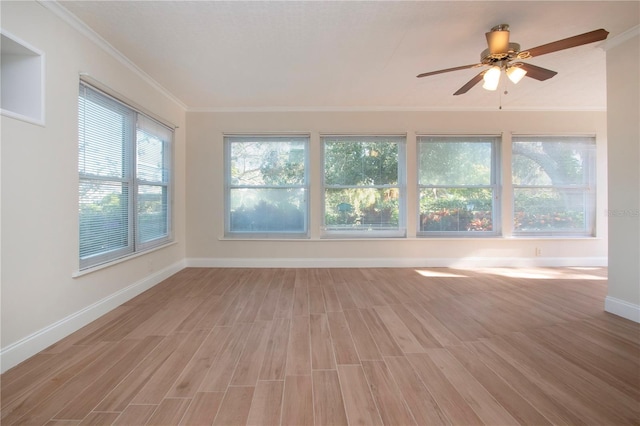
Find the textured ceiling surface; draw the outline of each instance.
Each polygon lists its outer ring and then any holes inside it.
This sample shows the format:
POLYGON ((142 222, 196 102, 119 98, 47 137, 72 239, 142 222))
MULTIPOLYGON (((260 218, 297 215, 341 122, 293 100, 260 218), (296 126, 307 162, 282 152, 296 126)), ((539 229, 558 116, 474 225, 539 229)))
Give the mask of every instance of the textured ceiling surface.
POLYGON ((294 2, 124 1, 61 1, 60 3, 192 110, 224 109, 493 109, 502 104, 505 109, 606 109, 605 52, 595 43, 530 59, 530 63, 557 71, 558 75, 544 82, 526 78, 515 86, 504 78, 497 92, 488 92, 478 85, 462 96, 451 95, 478 72, 476 68, 417 79, 417 73, 476 63, 487 46, 484 33, 496 24, 510 24, 511 40, 525 49, 600 28, 608 30, 612 38, 637 25, 640 17, 639 1, 585 1, 477 1, 369 2, 341 1, 294 2))

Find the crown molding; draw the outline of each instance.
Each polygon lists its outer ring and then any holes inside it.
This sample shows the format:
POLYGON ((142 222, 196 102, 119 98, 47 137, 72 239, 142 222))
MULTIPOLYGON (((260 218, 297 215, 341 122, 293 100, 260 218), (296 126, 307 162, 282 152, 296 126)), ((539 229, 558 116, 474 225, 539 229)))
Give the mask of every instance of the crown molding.
POLYGON ((92 29, 75 15, 65 8, 56 0, 36 0, 38 4, 43 6, 91 41, 123 65, 136 74, 155 89, 184 110, 187 111, 187 105, 170 92, 127 57, 92 29))
POLYGON ((637 25, 623 32, 612 38, 608 39, 601 43, 600 47, 605 51, 607 51, 613 48, 618 46, 628 40, 639 35, 640 35, 640 25, 637 25))

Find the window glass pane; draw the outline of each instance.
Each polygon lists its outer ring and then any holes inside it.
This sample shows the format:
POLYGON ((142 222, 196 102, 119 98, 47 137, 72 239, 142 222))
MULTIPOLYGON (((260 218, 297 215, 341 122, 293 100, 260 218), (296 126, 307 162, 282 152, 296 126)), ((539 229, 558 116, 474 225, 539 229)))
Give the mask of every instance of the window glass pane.
POLYGON ((595 211, 595 137, 547 136, 521 136, 513 138, 512 172, 514 201, 514 233, 540 233, 593 235, 595 211))
POLYGON ((126 177, 126 141, 130 127, 131 113, 125 110, 115 102, 111 102, 107 99, 97 99, 97 94, 92 94, 79 98, 79 170, 80 174, 120 178, 126 177))
POLYGON ((513 180, 514 185, 557 186, 580 186, 588 184, 590 158, 595 148, 592 138, 582 140, 557 138, 553 141, 543 138, 521 141, 514 138, 513 149, 513 162, 512 166, 513 180))
POLYGON ((306 190, 301 188, 266 189, 258 188, 230 188, 230 232, 306 232, 306 190))
POLYGON ((492 188, 422 188, 420 192, 420 232, 448 232, 471 231, 493 231, 492 209, 493 193, 492 188))
POLYGON ((305 185, 305 167, 306 145, 303 140, 279 141, 260 140, 256 138, 256 142, 230 142, 230 170, 231 186, 260 186, 271 185, 280 186, 305 185))
POLYGON ((514 231, 531 232, 547 231, 552 232, 591 232, 591 225, 587 223, 587 207, 590 203, 588 194, 585 190, 575 189, 529 188, 514 188, 514 231))
POLYGON ((449 141, 447 142, 424 142, 420 144, 420 150, 419 181, 420 185, 490 185, 492 181, 492 142, 461 142, 449 141))
POLYGON ((226 232, 231 233, 272 235, 285 234, 307 234, 307 176, 306 172, 308 137, 304 136, 226 136, 227 156, 226 172, 228 185, 227 219, 226 232))
POLYGON ((326 185, 362 186, 385 185, 398 185, 398 142, 370 141, 359 142, 348 139, 344 140, 327 138, 325 142, 324 177, 326 185))
POLYGON ((325 193, 325 224, 327 228, 345 230, 372 230, 399 229, 399 200, 400 196, 398 188, 386 188, 382 189, 370 188, 350 188, 338 189, 326 188, 325 193))
POLYGON ((165 143, 160 139, 154 135, 139 129, 137 131, 137 159, 136 170, 138 179, 147 182, 168 182, 168 175, 165 164, 165 143))
POLYGON ((499 220, 493 216, 500 209, 496 205, 496 173, 498 136, 419 136, 418 140, 419 222, 418 232, 424 235, 440 233, 456 233, 460 235, 477 232, 494 235, 499 233, 499 220))
POLYGON ((146 242, 167 236, 168 232, 167 201, 167 188, 164 186, 140 185, 139 184, 137 198, 138 228, 139 243, 146 242))
POLYGON ((80 235, 80 258, 83 259, 100 253, 107 252, 126 247, 130 244, 128 231, 129 227, 128 218, 129 211, 128 204, 128 196, 129 186, 123 183, 111 182, 104 182, 92 180, 81 180, 79 187, 79 213, 80 235))

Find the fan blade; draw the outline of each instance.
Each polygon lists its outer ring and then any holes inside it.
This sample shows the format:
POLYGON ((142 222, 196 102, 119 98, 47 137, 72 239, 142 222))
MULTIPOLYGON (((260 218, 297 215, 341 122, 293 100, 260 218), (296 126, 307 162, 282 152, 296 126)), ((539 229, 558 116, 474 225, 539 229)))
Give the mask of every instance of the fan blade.
POLYGON ((484 64, 479 63, 478 64, 474 64, 445 69, 430 72, 424 73, 417 75, 417 78, 420 78, 433 75, 449 72, 466 69, 482 66, 484 64))
POLYGON ((465 93, 482 80, 485 72, 484 70, 483 72, 479 73, 457 91, 454 93, 454 97, 456 95, 460 95, 465 93))
POLYGON ((541 81, 543 81, 553 77, 557 74, 557 72, 544 68, 530 64, 523 63, 519 66, 527 72, 526 76, 541 81))
POLYGON ((600 29, 560 40, 526 50, 521 51, 519 55, 526 54, 522 57, 533 57, 554 52, 587 44, 606 39, 609 33, 603 29, 600 29))

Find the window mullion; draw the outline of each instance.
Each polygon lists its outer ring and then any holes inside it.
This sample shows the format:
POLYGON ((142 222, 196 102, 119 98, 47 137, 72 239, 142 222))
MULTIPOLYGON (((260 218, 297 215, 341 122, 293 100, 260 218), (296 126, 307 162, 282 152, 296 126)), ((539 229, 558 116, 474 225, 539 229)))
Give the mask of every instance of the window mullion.
POLYGON ((84 174, 80 173, 79 176, 79 180, 94 181, 104 181, 115 182, 127 183, 131 180, 126 177, 117 177, 104 175, 104 176, 92 174, 84 174))
POLYGON ((137 208, 138 197, 137 168, 137 113, 132 113, 130 119, 128 137, 128 147, 127 151, 128 155, 127 163, 128 167, 128 176, 131 183, 130 194, 129 199, 130 203, 129 216, 129 233, 134 252, 138 250, 138 238, 137 231, 138 227, 137 208))
POLYGON ((138 185, 142 185, 159 186, 169 186, 169 184, 168 182, 156 181, 152 181, 141 179, 137 178, 139 179, 136 179, 138 183, 138 185))
POLYGON ((393 185, 325 185, 325 188, 330 189, 387 189, 400 188, 401 185, 395 184, 393 185))
POLYGON ((231 184, 228 188, 235 189, 303 189, 307 188, 307 185, 235 185, 231 184))

